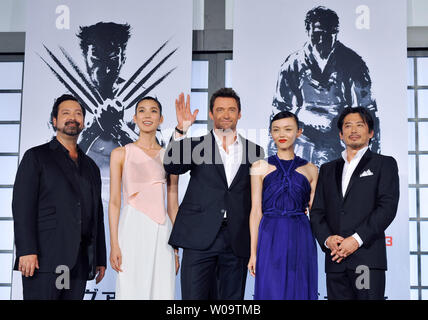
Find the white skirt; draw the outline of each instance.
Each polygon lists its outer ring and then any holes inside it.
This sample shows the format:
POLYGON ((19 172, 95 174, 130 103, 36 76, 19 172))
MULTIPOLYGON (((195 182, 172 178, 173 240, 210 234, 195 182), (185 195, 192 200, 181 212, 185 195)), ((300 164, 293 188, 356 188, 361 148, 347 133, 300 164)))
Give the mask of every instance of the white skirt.
POLYGON ((119 300, 173 300, 175 296, 175 260, 173 248, 168 243, 169 238, 172 226, 169 218, 167 215, 165 223, 161 225, 155 222, 146 215, 129 205, 123 208, 119 223, 118 232, 118 238, 122 256, 122 263, 121 268, 123 271, 118 273, 116 283, 116 293, 115 298, 119 300))

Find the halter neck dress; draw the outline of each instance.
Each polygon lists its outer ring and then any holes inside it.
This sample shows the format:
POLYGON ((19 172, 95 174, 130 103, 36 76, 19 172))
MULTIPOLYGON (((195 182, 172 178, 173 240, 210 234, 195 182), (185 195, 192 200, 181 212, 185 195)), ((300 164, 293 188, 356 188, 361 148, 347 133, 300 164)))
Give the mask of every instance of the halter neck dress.
POLYGON ((305 212, 309 202, 311 189, 310 183, 304 175, 295 170, 299 167, 305 165, 307 161, 297 156, 292 160, 281 160, 276 154, 267 159, 269 164, 276 166, 276 170, 266 175, 263 182, 262 203, 263 216, 259 226, 256 267, 254 299, 273 300, 316 300, 318 295, 317 254, 315 240, 311 230, 309 220, 305 212))

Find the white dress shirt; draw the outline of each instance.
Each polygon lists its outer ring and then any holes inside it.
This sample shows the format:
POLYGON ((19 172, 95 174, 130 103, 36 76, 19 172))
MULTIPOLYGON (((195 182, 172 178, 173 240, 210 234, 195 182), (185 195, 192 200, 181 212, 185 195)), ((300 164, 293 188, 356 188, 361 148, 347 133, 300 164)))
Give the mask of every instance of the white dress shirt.
POLYGON ((225 151, 223 147, 222 138, 218 136, 213 129, 214 136, 217 144, 224 167, 227 183, 229 188, 241 164, 242 160, 243 147, 241 138, 237 135, 235 140, 232 144, 228 146, 228 152, 225 151))
POLYGON ((354 156, 350 162, 348 162, 347 157, 347 153, 346 148, 342 153, 342 158, 343 158, 345 162, 342 174, 342 194, 345 195, 348 186, 351 178, 354 172, 362 157, 368 149, 368 146, 359 150, 355 156, 354 156))
MULTIPOLYGON (((368 146, 359 150, 356 155, 352 158, 350 162, 348 162, 347 157, 347 153, 346 148, 342 153, 342 157, 345 161, 342 173, 342 195, 344 196, 348 187, 351 177, 363 156, 368 149, 368 146)), ((362 246, 363 242, 359 235, 355 233, 351 236, 354 237, 358 243, 360 248, 362 246)), ((325 240, 325 246, 328 247, 325 240)))
MULTIPOLYGON (((213 131, 214 137, 217 144, 222 161, 224 168, 228 187, 230 187, 233 180, 237 173, 242 161, 243 151, 243 147, 242 138, 237 134, 234 142, 228 146, 228 152, 225 151, 223 147, 222 137, 219 137, 216 133, 214 129, 213 131)), ((178 138, 174 132, 173 138, 177 141, 184 139, 187 136, 185 135, 179 137, 178 138)), ((227 215, 227 211, 224 212, 224 219, 227 215)))
MULTIPOLYGON (((347 153, 346 148, 342 153, 342 158, 343 158, 345 162, 342 174, 342 195, 345 195, 347 189, 351 178, 362 157, 368 149, 368 145, 358 151, 356 155, 352 158, 350 162, 348 162, 347 157, 347 153)), ((356 239, 360 247, 362 246, 363 242, 362 240, 356 232, 352 236, 356 239)))

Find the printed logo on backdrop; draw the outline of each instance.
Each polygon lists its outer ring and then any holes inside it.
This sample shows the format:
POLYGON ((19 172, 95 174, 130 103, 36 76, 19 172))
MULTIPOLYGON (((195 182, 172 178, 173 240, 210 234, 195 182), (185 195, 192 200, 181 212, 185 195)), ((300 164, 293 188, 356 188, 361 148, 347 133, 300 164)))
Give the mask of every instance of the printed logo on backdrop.
MULTIPOLYGON (((319 166, 341 157, 344 146, 339 137, 337 119, 344 108, 360 106, 367 108, 374 118, 375 133, 370 146, 372 151, 392 156, 397 160, 400 170, 400 202, 396 218, 388 229, 385 239, 388 256, 388 278, 385 294, 391 298, 407 298, 409 280, 401 275, 410 269, 402 258, 408 255, 408 230, 398 227, 408 221, 407 186, 404 182, 407 178, 407 153, 405 137, 390 136, 398 132, 407 132, 405 117, 406 85, 405 80, 406 56, 403 50, 406 46, 405 29, 406 21, 404 0, 392 2, 385 0, 372 1, 368 4, 357 0, 323 2, 316 0, 295 1, 291 0, 271 0, 262 3, 256 0, 236 0, 234 9, 233 84, 248 108, 256 111, 247 113, 241 120, 241 128, 248 130, 255 128, 261 131, 269 127, 269 121, 277 112, 290 111, 298 115, 303 132, 296 142, 295 154, 319 166), (254 20, 262 14, 271 18, 263 24, 254 25, 254 20), (388 6, 389 15, 383 14, 388 6)), ((326 298, 326 277, 324 267, 324 253, 318 249, 319 298, 326 298)), ((276 154, 276 147, 267 129, 264 134, 256 137, 256 141, 266 147, 268 156, 276 154)), ((362 288, 370 283, 365 281, 367 273, 363 271, 359 278, 362 288)), ((254 278, 247 277, 247 287, 254 291, 254 278)), ((245 297, 252 299, 251 293, 247 288, 245 297)))
MULTIPOLYGON (((288 55, 280 69, 272 105, 271 120, 276 113, 283 111, 290 111, 298 115, 303 128, 303 133, 296 142, 296 154, 319 166, 332 160, 339 158, 344 147, 343 143, 338 139, 339 133, 337 126, 338 118, 344 108, 360 106, 365 107, 369 110, 375 120, 375 135, 371 142, 371 149, 376 152, 380 152, 380 133, 376 101, 373 96, 370 72, 364 60, 357 52, 343 44, 339 39, 340 19, 336 12, 326 7, 319 6, 307 11, 304 22, 307 38, 302 48, 288 55)), ((356 8, 356 16, 355 27, 360 30, 370 30, 370 9, 363 5, 356 8)), ((276 153, 276 145, 269 136, 268 154, 272 155, 276 153)))
MULTIPOLYGON (((128 24, 101 21, 94 24, 79 26, 73 41, 77 41, 81 50, 81 56, 72 57, 65 47, 49 48, 43 44, 45 52, 39 54, 40 58, 60 83, 80 101, 87 112, 85 120, 85 128, 80 137, 79 142, 80 148, 93 159, 104 173, 108 173, 111 150, 119 146, 123 146, 138 139, 138 129, 132 119, 125 119, 125 110, 134 107, 138 100, 147 95, 160 84, 175 70, 176 66, 170 65, 167 72, 158 72, 161 66, 168 65, 177 48, 167 50, 168 41, 164 41, 127 79, 120 73, 126 61, 127 45, 132 35, 132 26, 128 24), (78 65, 83 60, 85 69, 81 69, 78 65), (155 58, 161 61, 153 63, 155 58)), ((61 5, 56 8, 57 17, 55 23, 57 30, 70 30, 71 10, 67 5, 61 5)), ((92 300, 99 299, 115 299, 115 291, 102 291, 100 296, 99 288, 86 288, 85 297, 92 300)), ((158 138, 160 144, 164 147, 165 143, 159 131, 158 138)), ((103 193, 103 199, 108 199, 108 195, 103 193)), ((105 211, 108 204, 103 200, 105 211)))
MULTIPOLYGON (((152 55, 143 62, 127 80, 121 76, 121 70, 126 61, 126 51, 128 41, 132 35, 132 25, 101 21, 92 25, 80 26, 77 31, 75 41, 78 41, 82 53, 81 57, 72 57, 64 47, 59 46, 60 53, 54 53, 54 48, 49 48, 44 45, 45 55, 39 54, 40 58, 46 65, 60 83, 70 92, 80 100, 86 110, 92 117, 86 117, 85 128, 80 137, 79 145, 100 167, 108 164, 111 151, 118 146, 123 146, 138 139, 138 129, 132 119, 124 119, 125 110, 134 107, 137 101, 147 95, 170 75, 177 67, 172 65, 167 72, 160 73, 159 68, 168 62, 178 48, 166 51, 168 41, 163 42, 152 55), (84 59, 85 71, 78 66, 77 59, 84 59), (156 64, 151 64, 156 57, 162 59, 156 64)), ((70 10, 65 4, 57 7, 56 29, 65 30, 70 29, 70 10)), ((165 144, 162 138, 158 136, 158 140, 162 146, 165 144)))
MULTIPOLYGON (((139 134, 138 128, 133 122, 134 108, 137 101, 147 95, 157 97, 164 106, 165 119, 162 130, 157 133, 158 142, 164 146, 170 128, 175 119, 175 112, 171 118, 169 101, 174 101, 177 92, 190 90, 192 41, 191 0, 177 2, 168 0, 150 1, 126 0, 119 3, 113 0, 79 0, 59 2, 48 0, 40 0, 27 2, 27 11, 30 16, 26 39, 26 64, 24 72, 23 123, 21 130, 21 151, 50 140, 54 133, 49 117, 54 99, 65 92, 77 97, 86 111, 85 125, 78 142, 81 149, 96 162, 100 169, 102 184, 102 198, 107 249, 107 258, 109 254, 108 206, 110 177, 109 172, 110 153, 113 149, 136 140, 139 134)), ((116 272, 107 266, 104 279, 96 285, 95 281, 88 281, 85 299, 115 299, 116 272)), ((14 275, 12 292, 15 298, 22 299, 22 288, 20 278, 14 275)), ((66 286, 66 272, 59 275, 58 284, 66 286)))

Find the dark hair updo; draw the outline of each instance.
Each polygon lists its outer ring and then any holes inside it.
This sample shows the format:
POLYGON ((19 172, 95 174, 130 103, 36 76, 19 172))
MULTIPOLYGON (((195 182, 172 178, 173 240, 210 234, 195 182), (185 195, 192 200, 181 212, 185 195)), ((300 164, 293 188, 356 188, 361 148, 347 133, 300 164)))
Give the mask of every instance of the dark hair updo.
POLYGON ((299 121, 297 115, 289 111, 281 111, 271 118, 269 127, 269 131, 271 131, 272 127, 272 123, 275 121, 286 118, 293 118, 295 121, 297 125, 297 128, 300 129, 299 121))

